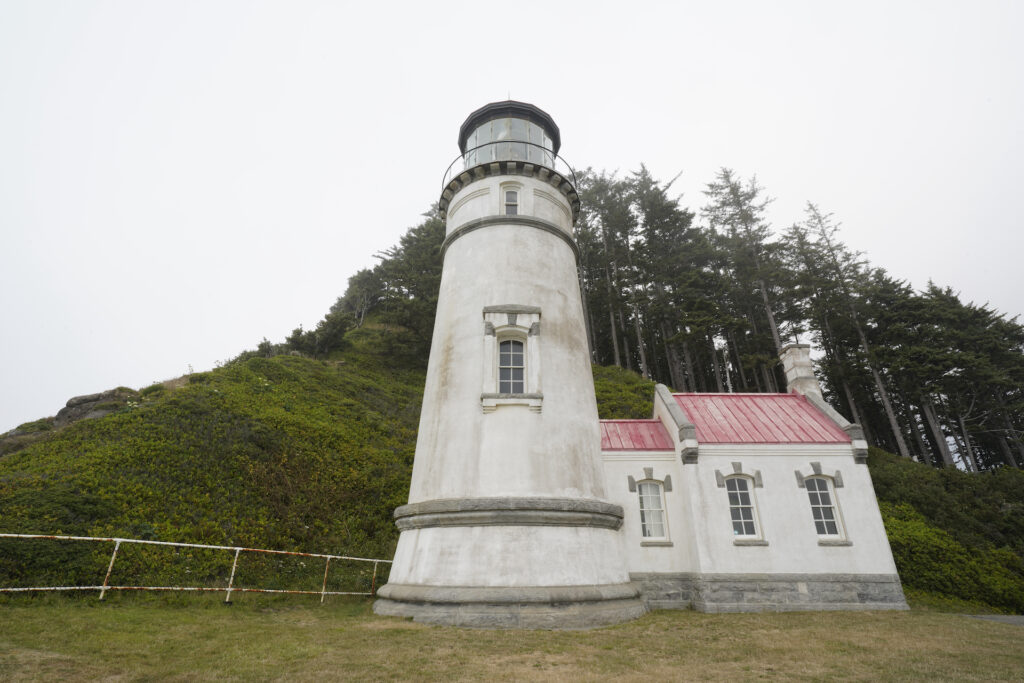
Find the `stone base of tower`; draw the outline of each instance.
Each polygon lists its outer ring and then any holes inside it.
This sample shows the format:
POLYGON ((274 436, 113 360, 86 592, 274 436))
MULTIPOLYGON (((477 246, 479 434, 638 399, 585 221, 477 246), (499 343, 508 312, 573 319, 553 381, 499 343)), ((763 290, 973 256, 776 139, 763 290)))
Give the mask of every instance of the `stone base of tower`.
POLYGON ((648 611, 635 583, 593 586, 511 587, 466 587, 387 584, 378 591, 378 599, 374 604, 374 611, 377 615, 410 617, 416 622, 472 628, 582 629, 611 625, 638 618, 648 611))

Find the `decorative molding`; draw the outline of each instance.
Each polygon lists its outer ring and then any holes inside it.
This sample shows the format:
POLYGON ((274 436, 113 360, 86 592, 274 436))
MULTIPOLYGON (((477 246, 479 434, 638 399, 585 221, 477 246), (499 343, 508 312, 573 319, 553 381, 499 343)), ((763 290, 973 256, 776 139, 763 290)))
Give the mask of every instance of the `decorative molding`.
POLYGON ((533 194, 535 199, 539 198, 547 201, 554 205, 564 216, 566 221, 572 224, 575 222, 572 214, 566 206, 559 202, 557 198, 552 194, 540 189, 534 188, 533 194))
POLYGON ((673 547, 673 542, 669 541, 641 541, 641 547, 673 547))
POLYGON ((725 488, 727 479, 738 475, 751 479, 755 488, 763 488, 763 482, 760 470, 754 470, 752 473, 744 472, 740 462, 730 462, 734 472, 727 475, 717 469, 714 471, 716 480, 716 484, 718 488, 725 488))
POLYGON ((498 407, 515 405, 528 407, 532 412, 539 413, 542 411, 543 398, 543 393, 523 393, 519 394, 511 393, 481 393, 481 405, 484 413, 493 413, 498 407))
POLYGON ((818 538, 818 546, 851 546, 854 544, 850 541, 845 539, 826 539, 818 538))
POLYGON ((463 188, 476 181, 488 176, 509 175, 518 175, 534 177, 550 185, 561 193, 570 202, 573 224, 578 217, 581 202, 576 188, 558 172, 546 167, 523 161, 506 160, 485 163, 464 171, 453 178, 443 190, 438 202, 439 211, 443 219, 447 219, 449 203, 463 188))
POLYGON ((683 464, 692 464, 697 462, 698 450, 698 445, 695 426, 687 417, 666 386, 662 384, 657 384, 655 389, 656 399, 660 399, 667 410, 677 430, 677 438, 681 446, 681 456, 683 464))
POLYGON ((460 226, 446 236, 441 246, 441 255, 442 261, 450 245, 457 239, 470 232, 483 228, 495 225, 536 228, 555 235, 565 242, 572 249, 577 265, 580 257, 579 249, 572 237, 555 224, 534 217, 518 215, 513 216, 503 215, 496 215, 476 219, 460 226))
POLYGON ((532 337, 540 335, 540 322, 534 322, 529 329, 528 336, 532 337))
POLYGON ((823 469, 820 462, 814 462, 810 463, 812 473, 808 474, 804 474, 799 470, 794 470, 798 488, 806 488, 805 479, 818 476, 826 477, 832 480, 834 488, 844 488, 843 479, 840 470, 837 470, 831 475, 823 473, 823 469))
POLYGON ((769 545, 768 541, 760 539, 733 539, 733 546, 767 546, 769 545))
POLYGON ((489 321, 484 321, 484 336, 495 336, 496 332, 493 323, 489 321))
POLYGON ((515 304, 501 304, 486 306, 482 309, 484 314, 492 313, 523 314, 541 314, 541 308, 534 306, 515 304))
POLYGON ((389 583, 380 588, 377 595, 382 598, 392 600, 431 603, 449 603, 462 604, 481 603, 485 604, 518 603, 563 603, 631 599, 638 597, 640 589, 633 583, 598 585, 585 585, 538 587, 525 586, 505 587, 469 587, 402 584, 389 583))
POLYGON ((401 506, 394 511, 396 526, 401 530, 450 526, 581 526, 612 529, 621 528, 624 513, 621 506, 598 501, 556 498, 510 498, 481 498, 433 500, 401 506))
POLYGON ((452 216, 457 212, 469 201, 478 197, 490 194, 490 187, 486 187, 474 191, 462 198, 448 211, 448 217, 452 216))
MULTIPOLYGON (((665 493, 673 491, 671 474, 666 474, 663 479, 658 479, 654 477, 654 467, 643 467, 644 477, 639 481, 653 481, 661 484, 665 493)), ((630 474, 627 478, 628 491, 632 492, 637 492, 637 480, 630 474)))

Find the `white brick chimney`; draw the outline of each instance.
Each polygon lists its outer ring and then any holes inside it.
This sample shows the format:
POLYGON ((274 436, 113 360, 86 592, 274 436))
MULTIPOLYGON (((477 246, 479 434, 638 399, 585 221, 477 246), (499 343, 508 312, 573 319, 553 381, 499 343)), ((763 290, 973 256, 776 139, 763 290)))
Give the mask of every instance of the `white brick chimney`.
POLYGON ((787 384, 787 389, 803 395, 813 394, 821 399, 822 395, 819 383, 814 373, 813 365, 810 356, 810 344, 789 344, 780 350, 780 359, 784 368, 787 384))

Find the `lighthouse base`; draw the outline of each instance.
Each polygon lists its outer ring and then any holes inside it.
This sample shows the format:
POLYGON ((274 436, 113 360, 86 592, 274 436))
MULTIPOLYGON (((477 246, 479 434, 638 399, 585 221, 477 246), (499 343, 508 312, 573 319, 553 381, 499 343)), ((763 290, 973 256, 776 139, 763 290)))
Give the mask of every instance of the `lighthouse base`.
POLYGON ((648 611, 635 583, 609 585, 534 587, 469 587, 387 584, 380 589, 373 609, 377 615, 410 617, 416 622, 472 628, 504 629, 586 629, 610 625, 638 618, 648 611))

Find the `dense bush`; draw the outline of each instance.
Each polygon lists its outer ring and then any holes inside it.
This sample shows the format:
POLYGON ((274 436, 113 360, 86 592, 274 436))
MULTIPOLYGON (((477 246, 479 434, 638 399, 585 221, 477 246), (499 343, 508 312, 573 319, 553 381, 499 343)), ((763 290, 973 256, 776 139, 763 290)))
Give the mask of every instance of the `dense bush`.
POLYGON ((932 525, 918 512, 908 505, 894 505, 884 502, 880 504, 893 553, 902 581, 905 585, 927 591, 979 602, 1017 612, 1024 612, 1024 567, 1019 556, 1008 549, 968 548, 958 542, 948 533, 932 525))
POLYGON ((594 383, 600 419, 648 419, 652 417, 655 382, 643 379, 635 373, 616 367, 593 366, 594 383))

